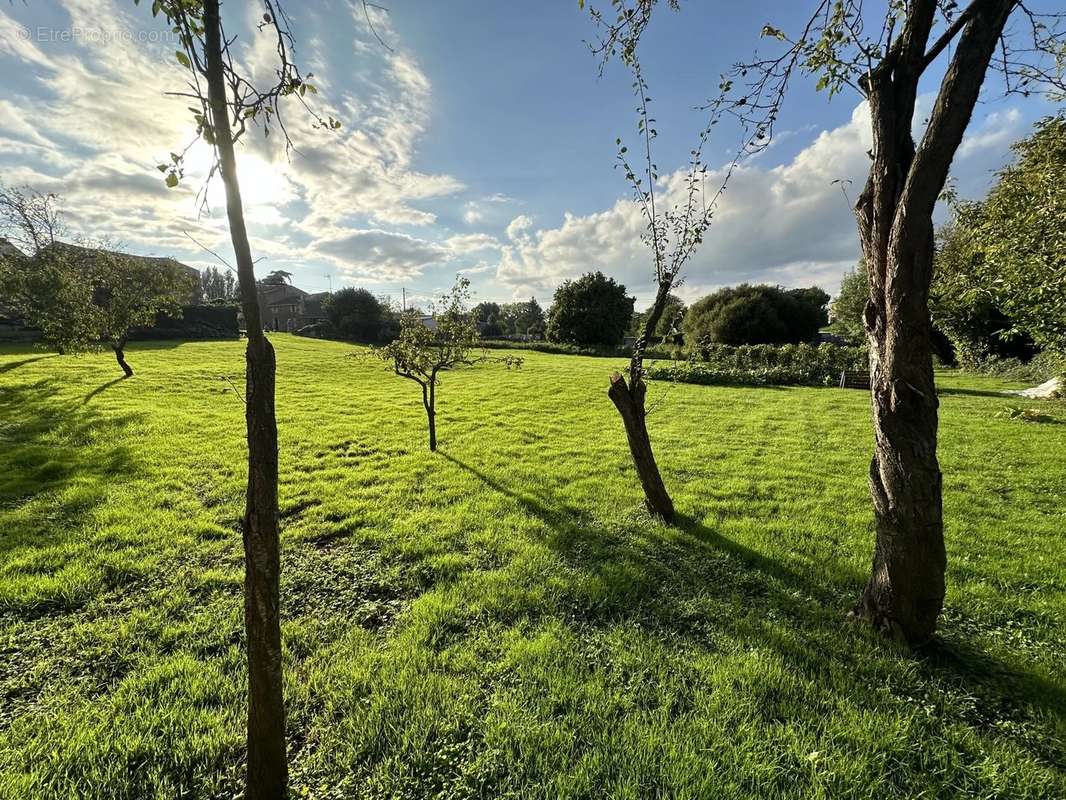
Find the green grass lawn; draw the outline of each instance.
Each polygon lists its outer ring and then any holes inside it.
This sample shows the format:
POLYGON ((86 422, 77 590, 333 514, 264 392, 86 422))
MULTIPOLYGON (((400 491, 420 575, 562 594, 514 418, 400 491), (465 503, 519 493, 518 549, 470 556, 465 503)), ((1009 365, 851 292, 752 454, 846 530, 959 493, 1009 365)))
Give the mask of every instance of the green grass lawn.
MULTIPOLYGON (((937 643, 915 656, 843 620, 866 578, 872 547, 872 513, 865 482, 872 437, 866 393, 832 389, 756 389, 654 384, 651 400, 668 392, 649 424, 657 454, 682 519, 677 528, 658 525, 645 514, 619 420, 605 394, 615 360, 529 353, 521 372, 485 365, 445 375, 439 410, 440 453, 429 454, 418 388, 344 345, 277 336, 283 540, 282 604, 294 797, 801 798, 1066 798, 1066 407, 1043 403, 1055 424, 1001 419, 997 381, 941 375, 941 443, 949 565, 947 602, 937 643)), ((72 358, 9 349, 0 354, 0 798, 222 798, 240 789, 244 706, 239 517, 243 509, 244 409, 222 375, 241 385, 242 343, 147 344, 128 349, 136 377, 123 381, 107 354, 72 358)))

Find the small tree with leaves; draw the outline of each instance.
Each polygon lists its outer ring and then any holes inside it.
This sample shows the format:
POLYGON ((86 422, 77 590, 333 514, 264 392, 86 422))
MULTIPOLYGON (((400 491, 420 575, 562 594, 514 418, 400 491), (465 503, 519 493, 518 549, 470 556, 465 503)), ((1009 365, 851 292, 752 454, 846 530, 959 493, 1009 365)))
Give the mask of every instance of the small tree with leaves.
POLYGON ((123 352, 132 327, 151 327, 160 313, 175 315, 194 288, 194 280, 175 264, 123 255, 86 240, 76 245, 58 240, 66 233, 55 195, 0 185, 0 229, 8 240, 17 244, 18 253, 11 251, 0 259, 0 295, 22 315, 28 324, 39 329, 46 344, 65 354, 97 349, 104 342, 112 348, 126 378, 134 374, 123 352))
MULTIPOLYGON (((623 0, 611 0, 617 12, 611 20, 596 9, 589 9, 601 37, 589 46, 600 59, 601 74, 610 59, 617 56, 630 71, 636 104, 638 150, 635 159, 620 137, 616 141, 616 167, 623 172, 646 224, 642 239, 649 250, 654 278, 655 293, 653 303, 645 314, 629 362, 627 376, 615 371, 611 376, 608 394, 622 418, 630 449, 649 511, 669 523, 674 517, 674 507, 654 457, 647 428, 645 354, 671 304, 672 291, 681 284, 683 268, 703 241, 716 207, 740 161, 751 152, 762 131, 745 131, 733 161, 725 168, 715 190, 708 192, 704 182, 708 169, 702 152, 722 113, 713 108, 690 153, 677 203, 667 203, 661 195, 659 169, 653 158, 653 142, 657 136, 656 122, 651 112, 651 99, 637 50, 641 34, 648 23, 655 0, 640 0, 633 9, 623 0)), ((676 9, 678 0, 669 0, 676 9)))
POLYGON ((110 345, 120 366, 127 378, 135 373, 125 359, 125 348, 131 328, 152 326, 160 314, 179 316, 182 304, 193 289, 193 279, 182 271, 177 265, 130 257, 115 253, 95 254, 97 282, 94 293, 94 304, 98 309, 99 338, 110 345))
POLYGON ((0 300, 20 314, 30 326, 39 329, 46 344, 61 353, 79 352, 96 340, 98 310, 93 303, 93 283, 78 274, 77 265, 55 246, 68 235, 59 210, 57 195, 38 192, 28 187, 10 187, 0 184, 0 233, 9 244, 0 253, 0 300))
POLYGON ((399 336, 391 343, 375 351, 380 358, 391 366, 395 374, 417 383, 421 387, 423 405, 427 415, 429 450, 437 450, 436 423, 436 402, 441 373, 462 366, 488 361, 496 361, 504 364, 509 368, 520 368, 523 359, 513 356, 498 358, 486 355, 474 356, 480 337, 476 319, 467 309, 470 297, 469 280, 460 276, 450 291, 439 300, 431 325, 420 315, 413 312, 404 313, 401 318, 399 336))

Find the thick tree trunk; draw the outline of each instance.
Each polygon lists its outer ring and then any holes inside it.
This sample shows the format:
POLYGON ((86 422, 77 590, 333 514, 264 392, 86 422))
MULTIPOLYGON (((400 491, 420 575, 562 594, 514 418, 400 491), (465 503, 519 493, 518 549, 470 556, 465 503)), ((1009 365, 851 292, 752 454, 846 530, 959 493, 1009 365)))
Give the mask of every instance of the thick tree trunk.
POLYGON ((929 221, 926 231, 906 254, 906 263, 890 263, 889 273, 914 275, 905 294, 888 293, 884 316, 870 303, 867 312, 875 451, 871 464, 869 481, 876 519, 876 539, 871 576, 854 613, 892 636, 916 644, 932 637, 944 600, 946 559, 942 515, 942 481, 937 456, 938 405, 931 360, 931 326, 927 304, 929 279, 921 277, 931 272, 933 254, 932 225, 929 221))
POLYGON ((134 372, 125 359, 124 352, 125 340, 120 340, 112 344, 113 349, 116 357, 117 362, 123 371, 126 378, 133 376, 134 372))
POLYGON ((642 379, 638 379, 632 388, 627 385, 623 376, 617 374, 612 377, 608 394, 618 411, 623 421, 631 454, 643 489, 648 510, 668 523, 674 520, 674 509, 672 501, 667 492, 654 457, 646 425, 645 399, 646 387, 642 379))
POLYGON ((865 79, 873 132, 873 165, 856 209, 871 293, 864 314, 870 350, 871 390, 875 443, 869 478, 877 528, 871 576, 852 613, 895 637, 917 645, 932 637, 944 601, 946 560, 942 514, 942 480, 937 457, 937 399, 931 360, 931 325, 928 306, 934 251, 932 212, 976 102, 995 44, 1016 1, 1012 0, 980 0, 972 6, 919 147, 915 148, 911 130, 919 78, 930 62, 926 47, 937 6, 932 0, 915 0, 908 13, 904 31, 884 62, 865 79))
POLYGON ((248 448, 248 478, 243 529, 245 557, 245 623, 248 652, 248 704, 246 797, 250 800, 276 800, 287 795, 287 769, 279 607, 278 439, 275 412, 275 353, 263 331, 253 265, 237 175, 226 92, 218 0, 204 0, 204 14, 209 96, 213 128, 226 193, 228 222, 237 263, 238 281, 248 338, 246 353, 246 424, 248 448))

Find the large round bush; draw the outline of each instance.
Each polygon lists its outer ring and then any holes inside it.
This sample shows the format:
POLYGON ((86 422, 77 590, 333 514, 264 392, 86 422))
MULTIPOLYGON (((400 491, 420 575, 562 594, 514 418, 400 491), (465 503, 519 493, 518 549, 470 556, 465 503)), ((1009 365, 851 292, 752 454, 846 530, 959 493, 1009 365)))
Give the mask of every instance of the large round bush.
POLYGON ((625 287, 599 272, 585 274, 579 279, 566 281, 556 290, 547 321, 546 335, 549 341, 581 345, 605 345, 614 346, 622 343, 633 313, 635 298, 627 296, 625 287))
POLYGON ((693 345, 703 342, 734 345, 799 343, 811 341, 818 332, 823 312, 804 296, 795 294, 774 286, 743 284, 739 286, 724 288, 695 302, 686 313, 683 326, 686 343, 693 345))

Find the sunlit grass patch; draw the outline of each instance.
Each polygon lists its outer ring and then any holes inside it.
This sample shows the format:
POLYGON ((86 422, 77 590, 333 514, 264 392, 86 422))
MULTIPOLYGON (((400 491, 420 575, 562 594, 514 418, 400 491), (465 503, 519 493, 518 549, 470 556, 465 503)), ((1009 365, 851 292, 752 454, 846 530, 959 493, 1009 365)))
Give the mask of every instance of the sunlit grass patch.
MULTIPOLYGON (((1000 417, 999 382, 944 373, 940 376, 949 592, 939 641, 925 653, 908 654, 843 621, 869 570, 873 520, 865 485, 871 445, 868 399, 861 391, 652 385, 669 396, 650 420, 653 444, 678 509, 679 525, 663 527, 644 512, 619 421, 605 394, 615 360, 529 353, 520 372, 479 366, 445 374, 439 401, 440 453, 428 453, 421 400, 411 385, 344 345, 277 336, 281 457, 282 601, 294 796, 323 797, 859 797, 972 796, 1041 798, 1066 795, 1066 543, 1066 425, 1022 423, 1000 417)), ((0 798, 227 797, 240 786, 243 703, 242 554, 238 523, 243 505, 244 411, 223 375, 240 382, 244 354, 239 343, 169 344, 129 349, 136 377, 115 382, 113 359, 41 357, 20 350, 0 356, 0 798)), ((1066 422, 1062 405, 1043 403, 1043 413, 1066 422)))

